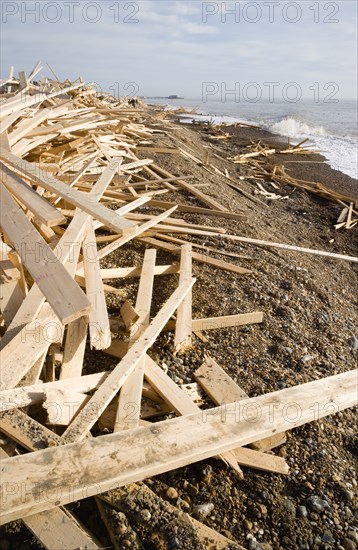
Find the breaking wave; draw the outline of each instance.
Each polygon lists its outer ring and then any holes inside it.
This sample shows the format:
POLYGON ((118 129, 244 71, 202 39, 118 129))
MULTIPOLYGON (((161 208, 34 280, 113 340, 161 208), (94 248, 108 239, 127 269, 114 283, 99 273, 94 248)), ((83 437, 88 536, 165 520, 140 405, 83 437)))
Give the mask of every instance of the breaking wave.
POLYGON ((290 117, 288 117, 278 122, 268 125, 267 129, 274 133, 293 138, 299 137, 312 136, 327 136, 326 132, 322 126, 311 126, 306 123, 302 122, 290 117))

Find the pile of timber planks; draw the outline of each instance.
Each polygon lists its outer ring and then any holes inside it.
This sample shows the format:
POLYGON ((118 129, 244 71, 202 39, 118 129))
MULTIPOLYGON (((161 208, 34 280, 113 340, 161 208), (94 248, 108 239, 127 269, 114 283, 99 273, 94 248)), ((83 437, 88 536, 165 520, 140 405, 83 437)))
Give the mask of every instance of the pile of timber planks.
MULTIPOLYGON (((195 287, 191 262, 198 262, 242 276, 250 276, 251 270, 192 250, 192 245, 174 235, 219 236, 240 240, 240 236, 228 236, 222 227, 190 224, 176 215, 182 212, 246 222, 244 213, 233 213, 183 177, 175 177, 150 159, 139 159, 136 153, 180 154, 196 162, 202 162, 186 151, 155 147, 155 136, 161 131, 144 104, 101 94, 82 82, 62 82, 49 79, 33 80, 41 69, 38 63, 28 77, 23 71, 16 80, 13 72, 2 82, 0 172, 1 212, 0 268, 1 280, 1 303, 0 430, 6 437, 0 446, 1 466, 1 524, 20 518, 46 548, 100 548, 99 544, 66 507, 69 503, 93 496, 112 540, 117 540, 111 519, 111 510, 128 511, 125 504, 128 491, 144 499, 150 489, 133 484, 155 475, 216 455, 242 478, 241 466, 287 475, 288 466, 283 458, 268 452, 285 442, 285 431, 352 406, 357 403, 356 372, 350 372, 251 399, 210 356, 205 356, 192 384, 180 386, 150 357, 150 349, 162 331, 174 331, 173 356, 195 347, 195 338, 206 339, 202 332, 263 322, 262 311, 193 320, 192 297, 195 287), (134 240, 146 246, 141 265, 104 268, 101 260, 134 240), (114 370, 85 374, 83 358, 94 350, 119 358, 114 370), (159 277, 164 287, 168 275, 176 276, 176 288, 153 316, 154 280, 159 277), (188 192, 205 206, 157 200, 156 195, 174 192, 188 192), (122 304, 117 322, 108 314, 107 295, 119 296, 122 304), (156 256, 157 247, 180 257, 179 262, 159 266, 156 256), (139 281, 135 304, 126 299, 125 283, 134 279, 139 281), (291 402, 298 404, 302 413, 293 422, 285 412, 291 402), (106 280, 122 282, 122 288, 105 284, 106 280), (269 412, 274 402, 277 414, 273 420, 269 412), (211 401, 211 409, 199 407, 211 401)), ((166 517, 179 515, 199 547, 225 548, 233 542, 161 501, 158 506, 166 506, 166 517)), ((353 206, 347 214, 352 221, 353 206)))

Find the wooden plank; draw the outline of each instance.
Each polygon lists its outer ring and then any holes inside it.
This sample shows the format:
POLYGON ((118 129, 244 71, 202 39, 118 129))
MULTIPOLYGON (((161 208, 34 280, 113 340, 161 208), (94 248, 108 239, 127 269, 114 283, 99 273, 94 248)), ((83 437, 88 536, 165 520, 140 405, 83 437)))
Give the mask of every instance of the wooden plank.
POLYGON ((14 246, 34 280, 62 323, 66 323, 88 313, 90 307, 90 303, 84 293, 59 261, 54 253, 30 222, 22 210, 16 203, 7 189, 2 185, 0 189, 1 203, 1 224, 4 231, 14 246))
POLYGON ((139 314, 138 313, 129 301, 125 301, 121 308, 120 313, 125 325, 128 331, 133 325, 133 324, 137 322, 139 318, 139 314))
POLYGON ((1 524, 96 494, 205 459, 231 449, 247 445, 255 440, 267 437, 273 433, 280 433, 357 405, 358 401, 357 370, 344 373, 303 384, 243 401, 240 405, 233 403, 231 409, 226 406, 198 413, 161 422, 149 426, 98 437, 70 445, 66 445, 3 460, 1 481, 2 501, 6 506, 1 518, 1 524), (9 491, 15 479, 18 486, 26 485, 26 493, 19 491, 9 491), (59 495, 56 501, 51 501, 45 496, 49 493, 59 495), (287 412, 295 404, 294 411, 287 412))
POLYGON ((0 148, 0 157, 16 169, 22 174, 46 189, 60 196, 68 202, 86 212, 103 223, 108 227, 120 234, 125 234, 129 232, 135 233, 135 225, 116 213, 97 203, 96 198, 93 198, 72 188, 58 180, 50 174, 42 170, 37 166, 26 161, 0 148))
MULTIPOLYGON (((25 525, 41 543, 47 550, 72 550, 75 548, 83 548, 90 550, 95 550, 100 548, 92 537, 79 523, 71 513, 64 508, 59 507, 48 511, 30 516, 23 520, 25 525)), ((2 448, 0 448, 0 460, 9 457, 2 448)))
MULTIPOLYGON (((194 377, 215 404, 221 405, 235 401, 239 402, 250 398, 215 361, 210 357, 206 356, 203 365, 194 373, 194 377)), ((257 450, 264 452, 280 445, 286 441, 286 435, 283 433, 276 435, 271 435, 270 437, 260 441, 254 441, 251 446, 257 450)))
POLYGON ((240 242, 251 244, 259 246, 264 246, 293 251, 295 252, 306 253, 318 256, 324 257, 356 263, 358 263, 358 257, 333 253, 333 252, 324 251, 316 249, 307 248, 279 243, 274 242, 255 239, 233 235, 229 235, 225 234, 223 237, 240 242))
POLYGON ((26 183, 15 173, 2 163, 0 161, 0 177, 1 181, 16 198, 23 204, 40 220, 48 227, 59 225, 65 222, 66 218, 62 215, 60 211, 53 207, 48 201, 44 199, 26 183))
POLYGON ((90 343, 93 348, 97 350, 102 350, 108 348, 111 343, 111 333, 103 285, 100 270, 99 259, 92 220, 88 220, 83 242, 83 261, 86 285, 86 294, 92 306, 89 316, 89 325, 90 343))
MULTIPOLYGON (((211 197, 207 195, 199 190, 194 186, 183 180, 178 180, 177 183, 179 186, 188 191, 197 198, 213 209, 225 212, 228 212, 228 209, 223 206, 211 197)), ((169 172, 160 167, 155 166, 156 171, 162 176, 167 178, 174 177, 169 172)))
POLYGON ((49 550, 70 550, 84 548, 87 550, 98 550, 102 547, 94 539, 92 535, 86 531, 72 514, 63 508, 53 508, 55 509, 27 517, 24 521, 25 525, 35 536, 40 541, 43 546, 49 550))
POLYGON ((76 377, 81 376, 83 366, 83 362, 87 338, 87 334, 89 321, 88 316, 84 316, 68 324, 64 348, 63 358, 59 378, 61 380, 70 379, 76 377))
MULTIPOLYGON (((216 317, 192 320, 191 330, 194 332, 210 330, 217 330, 230 327, 235 327, 260 323, 263 321, 263 312, 254 312, 252 313, 231 315, 229 316, 216 317)), ((171 321, 166 324, 165 330, 174 330, 178 321, 171 321)))
MULTIPOLYGON (((139 423, 141 404, 145 360, 143 357, 136 366, 121 388, 115 422, 114 431, 118 431, 137 427, 139 423)), ((135 309, 139 316, 137 320, 133 325, 130 331, 129 345, 132 345, 149 325, 154 279, 154 273, 156 258, 156 250, 146 250, 144 257, 141 277, 140 279, 135 309)))
POLYGON ((51 382, 18 387, 0 392, 0 412, 10 411, 16 408, 22 408, 43 402, 46 398, 48 391, 53 390, 61 391, 65 393, 72 391, 78 393, 85 393, 96 389, 107 377, 110 372, 101 372, 94 374, 88 375, 51 382))
MULTIPOLYGON (((251 274, 252 271, 235 265, 224 261, 213 258, 206 254, 202 254, 192 251, 192 259, 197 261, 220 269, 238 274, 251 274)), ((141 237, 139 240, 145 243, 167 251, 177 255, 181 254, 180 253, 180 248, 170 244, 151 237, 141 237)))
POLYGON ((14 266, 10 260, 0 260, 0 309, 6 325, 10 324, 20 306, 24 298, 24 294, 20 284, 21 274, 19 270, 14 266))
POLYGON ((36 361, 41 358, 51 343, 57 340, 62 328, 59 324, 48 303, 43 306, 41 313, 36 320, 26 325, 0 352, 0 389, 9 389, 17 385, 36 361))
MULTIPOLYGON (((192 293, 189 293, 178 308, 175 328, 174 351, 174 355, 183 352, 192 346, 192 341, 191 337, 192 329, 192 293)), ((192 244, 182 245, 181 250, 180 277, 179 281, 183 282, 192 277, 192 263, 191 259, 192 251, 192 244)))
POLYGON ((115 395, 154 342, 167 321, 192 287, 195 281, 193 278, 189 285, 187 283, 180 285, 140 337, 133 345, 123 359, 118 364, 105 381, 63 434, 62 439, 63 443, 68 443, 84 438, 115 395))
MULTIPOLYGON (((102 279, 130 278, 133 277, 140 277, 141 273, 142 267, 136 267, 132 267, 122 268, 113 268, 101 269, 101 275, 102 279)), ((154 275, 168 275, 175 274, 179 273, 180 269, 179 263, 174 265, 155 266, 154 275)))
POLYGON ((47 411, 47 417, 46 424, 53 426, 68 426, 81 408, 89 401, 90 397, 81 393, 76 393, 72 391, 66 392, 59 390, 48 390, 46 397, 42 405, 43 410, 47 411))

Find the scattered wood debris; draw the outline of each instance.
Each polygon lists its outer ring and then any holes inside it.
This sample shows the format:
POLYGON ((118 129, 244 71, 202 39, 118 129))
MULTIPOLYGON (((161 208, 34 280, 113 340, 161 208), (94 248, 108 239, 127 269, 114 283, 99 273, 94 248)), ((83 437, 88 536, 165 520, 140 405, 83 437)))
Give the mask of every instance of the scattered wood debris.
POLYGON ((272 159, 273 155, 289 155, 310 156, 320 153, 310 148, 302 146, 308 141, 308 138, 295 145, 290 145, 286 148, 272 148, 259 142, 247 146, 248 152, 237 155, 228 159, 237 164, 245 165, 251 169, 252 174, 246 177, 254 180, 258 188, 257 193, 266 197, 267 199, 272 200, 288 198, 268 191, 262 187, 262 182, 270 182, 277 190, 282 185, 288 185, 306 190, 328 200, 336 202, 345 207, 334 228, 339 229, 344 228, 351 229, 357 225, 358 219, 352 219, 353 215, 358 216, 358 206, 353 198, 336 192, 320 183, 301 180, 292 177, 288 174, 284 165, 275 163, 272 159))
MULTIPOLYGON (((42 69, 38 63, 28 77, 23 71, 17 80, 12 72, 1 84, 1 259, 1 358, 0 429, 12 443, 11 450, 0 447, 2 459, 2 524, 20 518, 46 548, 88 548, 100 548, 94 536, 85 530, 64 506, 93 495, 115 548, 120 546, 116 536, 119 522, 137 522, 133 507, 136 501, 160 500, 147 486, 133 483, 215 455, 231 467, 239 478, 243 478, 242 466, 287 476, 289 469, 284 458, 267 452, 285 442, 285 431, 333 413, 349 407, 357 403, 356 372, 349 372, 251 399, 210 356, 195 374, 198 384, 178 385, 147 353, 162 331, 174 331, 173 356, 195 347, 195 336, 205 341, 204 331, 262 323, 262 311, 197 319, 192 319, 192 299, 195 288, 191 262, 198 262, 248 278, 253 270, 195 251, 190 243, 174 235, 214 236, 259 245, 281 247, 355 262, 356 258, 228 235, 224 228, 189 223, 176 216, 182 212, 246 222, 246 214, 231 212, 189 180, 191 175, 177 177, 158 165, 151 155, 178 154, 230 179, 213 165, 179 146, 175 148, 156 147, 155 136, 164 132, 158 121, 165 118, 159 113, 153 115, 140 100, 135 103, 96 92, 94 88, 81 82, 64 82, 43 78, 35 83, 34 78, 42 69), (134 240, 147 246, 141 265, 104 268, 100 261, 134 240), (90 348, 119 358, 112 372, 82 373, 87 342, 90 348), (177 277, 177 287, 152 317, 153 287, 158 276, 164 284, 167 274, 177 277), (155 197, 172 192, 185 193, 206 207, 162 200, 155 197), (113 293, 124 298, 119 316, 114 320, 107 309, 106 296, 113 293), (140 279, 135 305, 126 299, 125 282, 135 277, 140 279), (157 265, 156 248, 179 256, 179 264, 157 265), (288 421, 283 413, 289 402, 299 404, 303 413, 296 422, 288 421), (274 399, 277 406, 274 422, 265 412, 255 419, 252 411, 265 410, 274 399), (204 394, 217 408, 201 409, 204 394), (107 279, 125 283, 120 289, 103 283, 107 279), (179 417, 157 422, 157 417, 167 414, 179 417), (248 411, 248 417, 232 415, 232 411, 248 411), (27 492, 14 490, 14 481, 27 492), (148 154, 150 158, 140 159, 136 153, 148 154), (49 493, 57 495, 56 499, 46 498, 49 493)), ((172 518, 179 518, 180 528, 190 533, 198 548, 239 547, 168 503, 160 503, 164 514, 152 528, 169 545, 172 518)), ((292 182, 281 167, 268 168, 267 160, 276 151, 257 145, 254 151, 235 157, 234 161, 252 165, 258 173, 278 183, 306 184, 292 182)), ((343 211, 336 225, 350 229, 358 222, 352 201, 343 211)), ((310 154, 299 145, 279 153, 310 154)), ((259 184, 260 192, 270 199, 276 198, 259 184)), ((323 186, 309 189, 327 197, 323 186)), ((211 136, 213 140, 229 138, 225 134, 211 136)), ((330 199, 347 200, 330 193, 330 199)))

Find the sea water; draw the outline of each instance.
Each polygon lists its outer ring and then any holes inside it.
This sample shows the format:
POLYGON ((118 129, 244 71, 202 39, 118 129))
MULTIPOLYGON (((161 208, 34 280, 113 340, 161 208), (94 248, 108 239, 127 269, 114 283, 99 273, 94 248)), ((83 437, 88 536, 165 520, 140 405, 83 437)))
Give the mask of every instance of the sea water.
POLYGON ((187 122, 194 120, 211 120, 214 124, 242 122, 259 126, 275 134, 292 139, 290 143, 297 143, 306 138, 310 139, 306 144, 322 153, 332 167, 358 180, 358 109, 357 102, 353 100, 340 100, 336 103, 317 102, 306 100, 302 100, 296 103, 262 101, 255 103, 213 100, 205 102, 194 99, 181 100, 171 101, 168 107, 175 108, 182 106, 188 109, 196 109, 198 115, 183 116, 182 121, 187 122))

